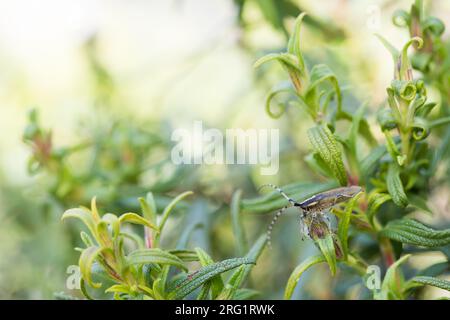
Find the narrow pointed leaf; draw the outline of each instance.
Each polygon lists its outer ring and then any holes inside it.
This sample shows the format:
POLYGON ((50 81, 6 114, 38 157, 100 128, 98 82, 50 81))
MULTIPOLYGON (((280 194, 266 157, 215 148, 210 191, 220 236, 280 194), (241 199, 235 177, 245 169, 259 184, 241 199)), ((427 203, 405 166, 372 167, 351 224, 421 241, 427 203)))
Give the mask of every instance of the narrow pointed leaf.
POLYGON ((450 244, 450 229, 442 230, 435 230, 426 226, 415 220, 403 218, 403 219, 395 220, 390 222, 380 231, 380 235, 403 243, 408 244, 425 247, 438 247, 445 246, 450 244))
POLYGON ((126 214, 122 214, 119 218, 120 223, 124 223, 126 222, 130 223, 143 225, 153 229, 156 230, 158 230, 159 229, 148 220, 142 217, 135 213, 124 213, 126 214))
POLYGON ((171 293, 168 298, 175 299, 181 299, 208 281, 217 275, 240 266, 244 264, 251 264, 255 262, 246 258, 235 258, 226 260, 203 267, 197 271, 187 275, 177 281, 174 282, 169 290, 171 293))
POLYGON ((311 143, 314 149, 321 157, 326 163, 332 171, 335 177, 342 186, 347 185, 347 176, 343 162, 342 158, 341 151, 335 138, 327 126, 319 125, 308 130, 308 136, 311 143))
MULTIPOLYGON (((220 274, 217 275, 210 280, 211 284, 211 289, 212 299, 215 299, 219 294, 222 290, 224 286, 224 283, 222 278, 220 274)), ((212 258, 202 249, 197 247, 195 250, 202 266, 203 267, 214 264, 214 262, 212 258)))
POLYGON ((153 264, 172 265, 181 269, 187 271, 187 268, 182 260, 176 256, 160 249, 155 248, 153 249, 142 249, 136 250, 131 253, 127 256, 127 260, 129 264, 139 264, 137 265, 146 264, 153 264))
POLYGON ((230 208, 232 221, 233 233, 235 237, 237 253, 241 257, 247 250, 247 242, 244 231, 241 214, 240 208, 240 204, 242 192, 242 190, 237 190, 233 195, 231 202, 230 208))
POLYGON ((179 195, 170 202, 164 210, 162 216, 161 220, 158 227, 159 227, 159 231, 161 232, 171 212, 178 202, 179 202, 186 197, 193 194, 193 192, 192 191, 188 191, 179 195))
POLYGON ((167 251, 171 254, 176 256, 181 259, 181 260, 186 262, 199 261, 199 260, 198 256, 196 252, 191 250, 175 249, 173 250, 172 250, 167 251))
POLYGON ((417 276, 410 280, 411 282, 423 285, 427 285, 432 286, 449 291, 450 291, 450 281, 433 277, 425 276, 417 276))
POLYGON ((315 242, 318 246, 320 250, 325 258, 327 263, 328 263, 331 275, 335 276, 336 270, 336 253, 333 238, 331 234, 327 234, 325 238, 315 240, 315 242))
POLYGON ((294 269, 294 270, 289 278, 287 285, 285 289, 284 297, 285 301, 290 299, 299 280, 302 274, 309 268, 314 265, 319 263, 326 262, 326 259, 321 255, 319 256, 314 256, 310 257, 304 261, 294 269))
POLYGON ((92 282, 92 272, 91 274, 92 266, 93 264, 98 255, 102 252, 102 248, 96 246, 92 246, 87 248, 83 250, 80 256, 79 261, 80 271, 83 278, 87 284, 94 288, 98 288, 101 287, 101 283, 96 283, 92 282))
POLYGON ((97 237, 96 225, 93 217, 91 212, 87 209, 83 208, 74 208, 65 211, 61 219, 64 220, 68 218, 76 218, 81 220, 87 227, 91 233, 94 237, 97 237))
POLYGON ((344 213, 339 222, 338 229, 338 234, 342 248, 343 254, 343 259, 346 260, 348 253, 348 231, 350 223, 352 213, 358 198, 358 196, 356 196, 350 200, 346 206, 344 213))
POLYGON ((399 281, 402 281, 398 277, 400 276, 397 272, 398 267, 408 259, 411 255, 405 255, 398 260, 389 267, 383 280, 380 294, 375 298, 384 300, 391 299, 402 299, 402 292, 399 281))
POLYGON ((401 207, 405 207, 408 203, 408 199, 404 190, 403 184, 400 178, 399 167, 395 164, 390 164, 386 178, 387 188, 391 196, 394 203, 401 207))

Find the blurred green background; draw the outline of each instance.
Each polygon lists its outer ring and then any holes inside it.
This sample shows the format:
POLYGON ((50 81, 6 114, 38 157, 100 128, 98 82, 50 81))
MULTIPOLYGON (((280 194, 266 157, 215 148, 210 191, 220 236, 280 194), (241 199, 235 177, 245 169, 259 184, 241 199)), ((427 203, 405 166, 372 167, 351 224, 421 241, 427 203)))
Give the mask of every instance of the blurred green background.
MULTIPOLYGON (((61 223, 60 218, 65 209, 87 204, 95 194, 103 212, 121 213, 138 210, 137 198, 152 190, 157 196, 157 201, 162 207, 170 197, 186 190, 195 191, 195 199, 185 203, 170 225, 174 237, 188 225, 203 223, 204 227, 195 231, 192 243, 208 250, 216 260, 236 255, 228 207, 233 191, 243 189, 243 199, 255 196, 257 187, 264 183, 286 184, 302 181, 321 181, 308 168, 303 160, 309 149, 305 132, 311 125, 309 118, 297 109, 288 110, 288 115, 274 121, 264 111, 265 96, 273 84, 285 78, 283 70, 274 64, 260 70, 253 70, 253 62, 265 53, 283 50, 295 17, 302 11, 309 13, 302 31, 302 45, 308 62, 323 62, 329 65, 349 91, 345 101, 356 106, 365 100, 373 110, 385 102, 385 89, 392 77, 392 64, 389 54, 372 34, 379 33, 394 43, 404 43, 407 33, 393 26, 390 17, 397 8, 409 9, 411 1, 335 1, 205 0, 134 1, 2 0, 0 4, 0 191, 0 299, 22 298, 31 299, 53 298, 55 292, 77 293, 66 288, 67 267, 77 263, 78 223, 61 223), (202 120, 205 126, 224 130, 228 128, 279 128, 281 133, 280 170, 276 176, 261 176, 257 166, 175 166, 170 162, 171 134, 175 128, 190 128, 194 120, 202 120), (28 134, 40 134, 48 137, 51 129, 51 147, 57 155, 47 167, 40 167, 30 159, 37 150, 24 142, 28 134), (29 121, 29 111, 34 108, 37 112, 35 123, 29 121)), ((252 273, 252 287, 262 291, 262 298, 281 298, 288 275, 298 263, 317 249, 310 243, 301 241, 294 210, 277 225, 274 235, 274 248, 265 252, 252 273)), ((332 281, 325 266, 319 266, 302 280, 295 293, 296 298, 350 298, 358 296, 362 288, 349 282, 342 292, 329 292, 327 284, 332 281)), ((251 241, 263 232, 272 216, 251 214, 245 215, 248 237, 251 241)), ((450 217, 448 187, 437 191, 430 204, 435 210, 437 218, 450 217)), ((450 5, 448 1, 429 1, 429 10, 445 22, 449 21, 450 5)), ((422 267, 439 261, 440 257, 429 254, 413 262, 422 267)), ((168 248, 176 240, 165 238, 168 248)), ((426 292, 432 297, 435 288, 426 292)))

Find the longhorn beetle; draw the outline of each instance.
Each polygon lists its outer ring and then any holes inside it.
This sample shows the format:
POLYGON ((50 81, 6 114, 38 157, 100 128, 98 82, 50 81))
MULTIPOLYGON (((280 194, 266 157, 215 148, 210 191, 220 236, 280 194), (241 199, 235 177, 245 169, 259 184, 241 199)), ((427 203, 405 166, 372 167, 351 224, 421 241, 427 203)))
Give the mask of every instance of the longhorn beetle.
POLYGON ((308 232, 304 220, 306 217, 314 219, 317 215, 323 215, 325 210, 332 208, 336 204, 349 200, 362 191, 361 186, 356 186, 342 187, 333 189, 319 193, 301 202, 298 202, 290 197, 280 188, 272 184, 265 184, 260 187, 259 190, 265 187, 270 187, 278 191, 290 204, 282 208, 276 213, 267 230, 267 237, 269 248, 271 245, 271 232, 277 220, 286 209, 290 207, 298 207, 301 213, 300 220, 304 228, 303 233, 308 232))

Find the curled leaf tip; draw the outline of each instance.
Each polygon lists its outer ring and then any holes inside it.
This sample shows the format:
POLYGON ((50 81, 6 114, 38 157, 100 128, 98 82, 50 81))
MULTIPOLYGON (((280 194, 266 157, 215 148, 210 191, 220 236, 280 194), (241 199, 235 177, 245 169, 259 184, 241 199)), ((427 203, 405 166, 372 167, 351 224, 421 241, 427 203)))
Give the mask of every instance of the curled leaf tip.
POLYGON ((421 49, 423 46, 424 40, 420 37, 415 36, 417 37, 413 37, 404 45, 403 50, 403 51, 406 55, 406 51, 409 47, 410 46, 415 43, 417 49, 421 49))

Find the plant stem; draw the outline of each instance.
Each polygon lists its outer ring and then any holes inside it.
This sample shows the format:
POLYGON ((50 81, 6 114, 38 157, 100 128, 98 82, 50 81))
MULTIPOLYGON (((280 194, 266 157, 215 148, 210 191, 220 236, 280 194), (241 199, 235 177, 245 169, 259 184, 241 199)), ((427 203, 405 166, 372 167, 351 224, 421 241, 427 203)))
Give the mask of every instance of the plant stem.
POLYGON ((349 254, 347 257, 347 259, 344 263, 348 265, 350 267, 357 271, 359 275, 363 276, 366 274, 367 270, 367 264, 363 261, 354 256, 349 254))
MULTIPOLYGON (((387 238, 381 237, 379 243, 381 252, 386 265, 386 267, 388 267, 393 264, 395 260, 395 256, 392 245, 391 241, 387 238)), ((375 229, 377 233, 382 229, 382 227, 378 220, 374 216, 373 224, 375 229)))
POLYGON ((391 242, 388 238, 381 238, 380 241, 380 247, 382 255, 383 255, 386 266, 387 267, 391 266, 394 262, 395 260, 395 256, 391 242))

